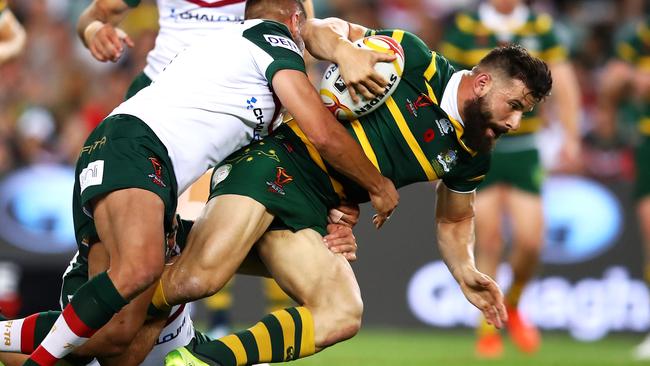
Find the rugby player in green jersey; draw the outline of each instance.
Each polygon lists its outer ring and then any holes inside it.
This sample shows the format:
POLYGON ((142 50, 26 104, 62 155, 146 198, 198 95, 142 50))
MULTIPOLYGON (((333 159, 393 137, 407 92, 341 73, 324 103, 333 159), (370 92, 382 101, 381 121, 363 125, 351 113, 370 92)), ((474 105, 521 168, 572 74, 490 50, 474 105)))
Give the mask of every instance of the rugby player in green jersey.
MULTIPOLYGON (((240 150, 226 159, 213 173, 211 197, 191 233, 185 251, 163 276, 154 296, 154 305, 160 309, 213 294, 223 286, 238 268, 255 273, 255 257, 300 306, 271 313, 251 328, 204 344, 192 343, 169 354, 165 365, 247 365, 259 362, 283 362, 305 357, 355 335, 360 328, 363 305, 354 273, 345 259, 324 249, 320 239, 326 232, 326 211, 345 199, 356 203, 369 201, 367 192, 325 163, 298 125, 292 122, 280 128, 270 137, 240 150)), ((373 164, 398 187, 417 182, 441 180, 437 188, 437 238, 442 256, 467 299, 481 310, 488 321, 498 327, 502 326, 507 316, 501 292, 493 280, 476 269, 473 258, 474 230, 474 191, 489 169, 490 151, 497 137, 519 127, 522 114, 548 95, 552 82, 547 65, 518 46, 499 48, 487 54, 472 71, 455 72, 444 57, 429 50, 419 38, 405 31, 373 31, 335 18, 322 21, 313 20, 310 28, 322 49, 313 50, 317 56, 325 57, 328 51, 371 34, 390 35, 403 46, 406 61, 401 81, 393 95, 375 112, 345 125, 373 164)))
MULTIPOLYGON (((517 309, 522 291, 537 270, 544 239, 544 230, 542 204, 540 193, 543 174, 536 141, 536 132, 542 128, 544 123, 539 113, 526 113, 522 119, 520 127, 504 136, 496 145, 492 158, 491 170, 479 188, 476 200, 477 224, 476 256, 477 268, 495 278, 504 250, 504 243, 502 219, 506 214, 512 227, 512 245, 510 264, 513 274, 513 282, 506 294, 506 303, 509 313, 508 330, 514 343, 524 352, 533 353, 540 347, 540 337, 537 329, 523 318, 517 309)), ((534 55, 547 62, 553 73, 555 82, 552 100, 557 107, 555 111, 564 129, 564 140, 558 161, 558 168, 569 170, 576 167, 580 144, 577 124, 579 113, 579 89, 573 70, 566 58, 567 51, 559 42, 550 16, 537 14, 520 0, 489 0, 481 3, 476 11, 463 11, 457 14, 446 30, 441 51, 457 69, 470 69, 494 47, 506 44, 520 44, 534 55)), ((476 351, 479 356, 489 358, 499 357, 504 350, 500 332, 481 319, 477 331, 476 351)))
MULTIPOLYGON (((599 103, 596 133, 602 138, 609 140, 613 139, 616 133, 617 107, 624 97, 634 98, 639 107, 638 131, 640 138, 635 153, 636 171, 635 194, 637 201, 637 213, 643 239, 644 261, 644 279, 650 286, 650 170, 647 165, 650 160, 650 16, 643 21, 632 24, 622 29, 616 47, 616 57, 608 63, 604 71, 600 88, 599 103)), ((635 356, 639 359, 650 359, 650 334, 636 349, 635 356)))
POLYGON ((17 56, 21 52, 25 45, 26 41, 26 35, 25 30, 8 7, 7 0, 0 0, 0 64, 1 64, 17 56))

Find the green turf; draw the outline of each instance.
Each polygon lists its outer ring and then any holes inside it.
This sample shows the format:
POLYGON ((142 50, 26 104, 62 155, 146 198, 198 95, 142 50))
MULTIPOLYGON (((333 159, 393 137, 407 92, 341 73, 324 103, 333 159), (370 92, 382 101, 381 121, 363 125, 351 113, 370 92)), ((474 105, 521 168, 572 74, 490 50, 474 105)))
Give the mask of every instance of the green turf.
POLYGON ((597 366, 648 365, 650 362, 639 362, 632 359, 632 348, 643 338, 638 335, 614 335, 597 342, 585 343, 577 342, 566 334, 544 333, 543 343, 540 352, 532 356, 519 353, 511 343, 507 342, 503 358, 499 360, 479 360, 474 355, 474 340, 472 331, 402 331, 373 329, 361 331, 355 338, 330 348, 313 357, 293 362, 297 366, 459 366, 474 365, 497 366, 517 366, 521 365, 532 366, 597 366))

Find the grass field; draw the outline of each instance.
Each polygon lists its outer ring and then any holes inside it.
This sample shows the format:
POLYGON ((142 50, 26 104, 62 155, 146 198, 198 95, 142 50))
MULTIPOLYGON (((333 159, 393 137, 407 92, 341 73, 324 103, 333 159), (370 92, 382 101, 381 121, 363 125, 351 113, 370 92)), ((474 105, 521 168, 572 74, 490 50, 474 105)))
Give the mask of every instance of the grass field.
POLYGON ((609 366, 632 365, 650 365, 650 361, 641 362, 633 360, 631 350, 641 339, 642 335, 612 335, 600 341, 589 343, 577 342, 566 334, 544 333, 543 344, 540 352, 534 356, 522 355, 507 341, 504 356, 501 360, 481 360, 474 357, 474 340, 472 331, 402 331, 371 329, 362 331, 355 338, 330 348, 313 357, 291 363, 296 366, 457 366, 475 365, 496 366, 517 366, 521 365, 532 366, 609 366))

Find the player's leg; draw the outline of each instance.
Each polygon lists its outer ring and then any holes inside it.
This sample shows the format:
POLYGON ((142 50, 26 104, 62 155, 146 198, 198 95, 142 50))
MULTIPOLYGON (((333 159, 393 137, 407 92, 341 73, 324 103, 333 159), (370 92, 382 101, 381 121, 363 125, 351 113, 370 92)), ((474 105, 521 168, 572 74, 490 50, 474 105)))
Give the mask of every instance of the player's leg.
POLYGON ((196 220, 188 239, 187 245, 177 261, 167 268, 161 279, 153 304, 160 309, 165 309, 172 305, 185 303, 212 295, 218 291, 227 283, 237 270, 255 242, 261 237, 274 218, 262 204, 248 197, 235 195, 221 195, 208 201, 201 216, 196 220))
MULTIPOLYGON (((650 196, 646 196, 639 200, 637 211, 642 235, 644 254, 644 278, 649 288, 650 286, 650 196)), ((646 360, 650 359, 650 333, 635 349, 634 354, 635 358, 641 360, 646 360)))
POLYGON ((20 366, 27 360, 29 356, 23 354, 17 353, 6 353, 0 352, 0 365, 9 366, 20 366))
POLYGON ((216 364, 224 366, 249 365, 261 362, 278 362, 289 361, 308 356, 338 342, 351 338, 360 329, 363 306, 358 285, 351 267, 342 255, 331 253, 323 244, 321 235, 308 228, 295 233, 285 230, 268 232, 256 246, 261 259, 280 286, 302 306, 272 312, 251 328, 202 345, 191 345, 173 352, 168 356, 166 365, 189 365, 192 361, 195 365, 216 364))
POLYGON ((518 152, 511 154, 511 186, 508 191, 507 198, 508 211, 511 222, 512 238, 512 248, 510 258, 510 263, 513 275, 512 283, 508 291, 505 295, 505 302, 509 313, 508 330, 513 341, 520 350, 527 353, 532 353, 538 350, 541 342, 539 333, 535 326, 527 321, 518 310, 519 300, 524 288, 538 270, 540 257, 544 242, 544 229, 543 210, 541 196, 541 184, 544 175, 540 164, 538 152, 533 149, 518 152))
POLYGON ((83 213, 92 214, 97 235, 107 249, 110 260, 110 271, 102 272, 80 287, 40 346, 33 352, 27 365, 51 365, 84 343, 132 299, 143 291, 159 278, 164 265, 164 250, 165 224, 171 223, 169 212, 175 212, 175 183, 170 162, 160 142, 146 125, 130 116, 111 116, 91 134, 77 164, 77 174, 73 206, 76 226, 83 213))
MULTIPOLYGON (((496 279, 497 270, 502 258, 504 243, 502 233, 502 219, 505 208, 505 193, 507 188, 501 184, 491 184, 479 190, 475 200, 476 246, 475 251, 477 268, 484 273, 496 279)), ((476 352, 478 356, 485 358, 497 358, 503 353, 503 342, 498 329, 491 325, 481 315, 476 331, 477 335, 476 352)))
MULTIPOLYGON (((635 193, 637 200, 637 214, 643 242, 644 262, 644 278, 649 289, 650 287, 650 169, 645 168, 650 157, 650 137, 644 136, 635 151, 635 159, 637 170, 635 193)), ((634 351, 635 358, 642 360, 650 360, 650 334, 648 334, 644 341, 637 346, 634 351)))

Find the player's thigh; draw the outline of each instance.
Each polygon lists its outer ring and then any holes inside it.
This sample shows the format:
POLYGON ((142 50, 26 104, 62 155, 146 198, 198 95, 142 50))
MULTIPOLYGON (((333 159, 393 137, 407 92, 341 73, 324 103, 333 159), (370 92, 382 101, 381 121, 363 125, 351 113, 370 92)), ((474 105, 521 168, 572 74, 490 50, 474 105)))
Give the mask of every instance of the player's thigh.
MULTIPOLYGON (((299 304, 310 307, 314 311, 330 312, 334 313, 338 310, 361 312, 362 304, 360 292, 354 273, 350 265, 342 255, 331 253, 322 242, 322 236, 314 230, 304 229, 294 233, 288 230, 275 230, 267 232, 256 245, 260 258, 279 285, 285 291, 299 304)), ((360 313, 352 316, 360 316, 360 313)))
POLYGON ((538 248, 543 245, 544 226, 543 209, 541 195, 511 187, 508 189, 507 200, 508 209, 514 245, 522 245, 527 247, 538 248))
POLYGON ((227 194, 215 197, 209 200, 202 213, 196 221, 189 235, 187 244, 182 254, 174 267, 186 271, 191 271, 203 273, 212 281, 225 282, 232 276, 244 260, 255 242, 261 237, 273 220, 273 216, 266 210, 265 206, 253 199, 245 196, 227 194))

